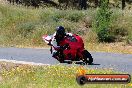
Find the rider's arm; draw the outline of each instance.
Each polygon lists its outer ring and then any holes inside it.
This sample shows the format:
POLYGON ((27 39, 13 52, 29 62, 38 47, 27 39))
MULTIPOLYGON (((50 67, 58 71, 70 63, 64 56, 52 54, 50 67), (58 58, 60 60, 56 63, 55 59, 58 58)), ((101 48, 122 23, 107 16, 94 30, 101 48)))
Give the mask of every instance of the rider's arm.
POLYGON ((56 49, 60 48, 60 46, 57 46, 57 43, 55 38, 56 34, 56 31, 53 35, 53 39, 51 41, 51 45, 56 49))
POLYGON ((71 33, 66 33, 67 36, 73 36, 73 34, 71 33))

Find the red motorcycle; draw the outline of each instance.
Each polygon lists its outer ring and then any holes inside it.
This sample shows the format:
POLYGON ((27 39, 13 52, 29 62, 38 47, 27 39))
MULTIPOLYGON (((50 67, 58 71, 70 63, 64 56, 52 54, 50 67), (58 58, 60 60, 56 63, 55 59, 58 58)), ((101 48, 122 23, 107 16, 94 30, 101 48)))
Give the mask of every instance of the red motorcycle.
MULTIPOLYGON (((57 51, 58 54, 57 54, 59 58, 57 60, 61 63, 65 62, 66 61, 72 61, 70 62, 75 61, 83 61, 83 63, 88 64, 92 64, 93 60, 93 59, 90 53, 86 50, 85 50, 83 41, 81 37, 75 34, 72 36, 68 36, 63 39, 60 43, 60 46, 64 47, 58 50, 57 51)), ((53 38, 52 35, 45 35, 41 37, 43 38, 43 39, 48 45, 49 43, 52 39, 53 38)), ((52 49, 54 48, 56 50, 54 46, 53 45, 49 45, 51 46, 50 52, 51 51, 52 54, 52 49)))

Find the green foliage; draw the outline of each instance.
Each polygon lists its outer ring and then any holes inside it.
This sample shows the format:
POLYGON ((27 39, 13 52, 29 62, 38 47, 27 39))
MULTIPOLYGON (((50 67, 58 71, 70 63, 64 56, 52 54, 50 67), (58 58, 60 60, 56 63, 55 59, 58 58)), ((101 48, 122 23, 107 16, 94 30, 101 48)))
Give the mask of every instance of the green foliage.
POLYGON ((132 13, 128 10, 122 12, 121 10, 117 9, 111 9, 113 10, 113 14, 111 14, 111 11, 107 8, 102 7, 97 10, 93 9, 89 9, 84 11, 80 10, 60 10, 53 8, 49 7, 43 8, 44 9, 40 8, 35 9, 31 7, 32 8, 29 8, 22 6, 9 5, 9 4, 4 5, 0 4, 0 45, 5 45, 3 46, 9 45, 9 46, 13 45, 34 46, 39 46, 44 44, 41 38, 43 34, 53 34, 55 30, 54 30, 57 26, 61 25, 65 27, 67 32, 70 32, 84 36, 86 36, 86 38, 84 38, 84 41, 89 43, 94 42, 98 43, 97 42, 98 39, 99 41, 99 37, 97 39, 97 35, 100 36, 100 41, 102 39, 108 42, 109 40, 110 39, 111 40, 119 38, 127 39, 131 40, 132 39, 131 35, 132 27, 132 13), (94 28, 93 27, 97 30, 96 31, 90 30, 94 28), (94 20, 94 26, 90 25, 92 24, 94 20), (124 14, 122 17, 123 12, 124 13, 124 14), (93 16, 96 15, 96 17, 93 16), (113 38, 109 38, 109 37, 111 37, 113 38), (104 31, 107 30, 109 31, 104 31), (97 41, 92 41, 95 40, 97 41))
POLYGON ((116 41, 119 42, 121 41, 122 42, 125 40, 126 41, 129 35, 130 37, 131 34, 131 30, 132 32, 131 26, 132 28, 132 21, 131 23, 132 19, 132 15, 129 15, 132 13, 128 13, 129 9, 128 11, 123 11, 119 9, 113 9, 113 13, 114 13, 111 18, 112 20, 110 25, 111 29, 111 31, 114 35, 116 37, 116 41))
POLYGON ((115 36, 111 35, 113 33, 110 33, 109 29, 110 25, 112 12, 110 10, 108 6, 108 0, 103 0, 105 1, 101 1, 101 5, 97 12, 96 17, 96 19, 94 25, 96 31, 99 39, 99 41, 104 42, 113 42, 115 38, 113 37, 115 36))
POLYGON ((114 42, 115 41, 115 37, 112 33, 111 34, 109 29, 108 29, 103 29, 99 31, 97 35, 98 35, 99 39, 99 41, 104 42, 114 42))
POLYGON ((60 11, 56 9, 48 9, 50 10, 46 9, 48 10, 42 12, 40 15, 41 18, 43 22, 48 22, 49 21, 50 22, 55 21, 53 22, 58 22, 66 16, 66 12, 65 14, 63 10, 61 11, 60 11), (51 12, 54 10, 56 12, 51 12))
POLYGON ((96 17, 97 24, 96 25, 96 29, 97 31, 101 30, 105 28, 108 28, 110 23, 110 19, 111 13, 109 8, 108 7, 108 0, 105 0, 101 2, 101 5, 97 12, 96 17))
POLYGON ((123 28, 118 28, 114 30, 114 34, 117 35, 124 36, 128 35, 128 31, 123 28))
POLYGON ((68 14, 66 18, 71 21, 76 22, 77 22, 82 19, 82 18, 86 15, 81 12, 77 12, 79 11, 75 12, 71 12, 70 14, 68 14))
POLYGON ((47 22, 48 21, 54 21, 58 22, 64 19, 74 22, 78 22, 80 20, 87 15, 85 14, 87 13, 83 13, 82 11, 73 10, 75 11, 69 10, 59 10, 53 9, 49 9, 49 11, 43 11, 40 15, 41 19, 44 19, 42 20, 47 22), (52 12, 52 10, 56 11, 54 12, 52 12), (48 19, 50 20, 47 20, 48 19))
POLYGON ((129 35, 128 35, 126 40, 128 40, 125 42, 128 42, 126 43, 132 45, 132 32, 130 32, 129 35))
POLYGON ((24 36, 25 37, 26 37, 28 33, 33 32, 31 31, 35 30, 35 23, 31 22, 25 22, 27 23, 18 24, 17 26, 17 30, 19 33, 20 34, 24 36))

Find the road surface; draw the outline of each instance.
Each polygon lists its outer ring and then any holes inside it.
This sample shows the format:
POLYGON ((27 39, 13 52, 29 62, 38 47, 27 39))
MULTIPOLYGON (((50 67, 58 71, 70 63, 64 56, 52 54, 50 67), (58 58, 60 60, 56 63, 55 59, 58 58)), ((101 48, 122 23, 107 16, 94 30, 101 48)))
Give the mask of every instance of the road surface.
MULTIPOLYGON (((40 63, 54 65, 54 64, 58 64, 59 62, 53 58, 51 56, 49 49, 40 49, 24 48, 15 48, 12 47, 8 48, 0 48, 0 60, 4 59, 9 60, 23 61, 30 62, 40 63)), ((93 68, 113 68, 114 70, 123 72, 128 73, 132 73, 132 54, 124 54, 112 53, 96 52, 90 52, 92 55, 94 59, 93 65, 88 65, 88 67, 93 68)))

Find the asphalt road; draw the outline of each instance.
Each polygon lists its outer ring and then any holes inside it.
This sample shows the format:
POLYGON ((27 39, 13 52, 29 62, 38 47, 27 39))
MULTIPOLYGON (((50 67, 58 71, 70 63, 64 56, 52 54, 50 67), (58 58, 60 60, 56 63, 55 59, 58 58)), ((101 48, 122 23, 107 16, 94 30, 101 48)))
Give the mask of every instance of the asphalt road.
MULTIPOLYGON (((10 47, 12 48, 0 48, 0 61, 1 59, 12 60, 22 61, 31 62, 40 63, 54 65, 54 64, 58 64, 59 62, 53 58, 51 56, 49 49, 39 49, 23 48, 16 48, 10 47)), ((90 52, 92 55, 94 59, 93 65, 87 65, 88 67, 93 68, 113 68, 114 70, 123 72, 128 73, 132 73, 132 54, 124 54, 112 53, 96 52, 90 52)))

